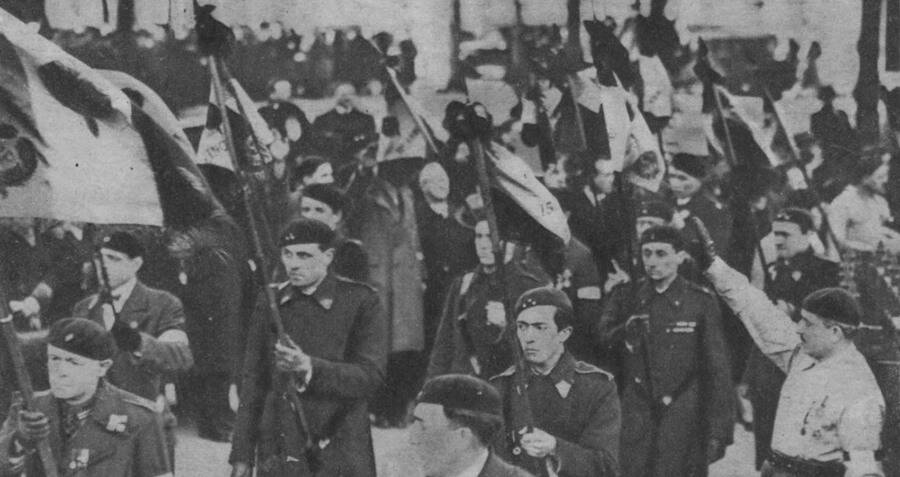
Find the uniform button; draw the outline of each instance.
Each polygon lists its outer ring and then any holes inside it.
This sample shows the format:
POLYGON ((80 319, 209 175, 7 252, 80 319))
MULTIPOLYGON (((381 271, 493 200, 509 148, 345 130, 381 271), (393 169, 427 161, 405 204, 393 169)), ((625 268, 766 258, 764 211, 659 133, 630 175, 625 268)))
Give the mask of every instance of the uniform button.
POLYGON ((642 382, 641 378, 637 377, 634 378, 635 383, 641 384, 640 383, 642 382))
POLYGON ((522 453, 522 449, 518 446, 517 446, 512 449, 512 451, 513 455, 517 456, 521 454, 522 453))
POLYGON ((661 400, 663 405, 668 406, 672 403, 672 397, 667 395, 668 396, 664 396, 661 400))

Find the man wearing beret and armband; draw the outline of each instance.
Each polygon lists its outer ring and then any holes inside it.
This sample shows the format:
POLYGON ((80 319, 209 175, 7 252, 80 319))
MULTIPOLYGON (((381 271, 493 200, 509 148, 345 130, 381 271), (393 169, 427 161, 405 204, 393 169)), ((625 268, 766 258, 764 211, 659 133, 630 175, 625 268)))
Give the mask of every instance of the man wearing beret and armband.
POLYGON ((302 218, 290 223, 280 237, 281 260, 289 280, 273 287, 286 336, 276 336, 265 297, 259 297, 251 326, 242 376, 241 394, 230 459, 233 477, 250 477, 256 464, 259 476, 288 476, 339 475, 347 477, 375 477, 375 465, 367 402, 384 382, 387 353, 387 329, 377 294, 371 287, 333 274, 328 270, 334 255, 335 233, 322 221, 302 218))
POLYGON ((505 431, 494 447, 502 458, 538 476, 581 477, 618 476, 619 458, 620 405, 615 382, 610 374, 594 366, 575 359, 566 349, 566 342, 573 330, 573 307, 567 295, 556 287, 548 286, 529 290, 519 297, 515 306, 517 343, 522 349, 524 369, 513 366, 491 380, 503 398, 505 431), (527 382, 523 390, 519 384, 522 380, 527 382), (527 372, 527 377, 520 376, 520 372, 527 372))
POLYGON ((717 300, 712 292, 683 278, 679 273, 679 266, 688 257, 680 233, 672 227, 656 226, 645 230, 641 238, 641 257, 646 277, 630 286, 618 287, 605 305, 598 324, 597 333, 600 343, 620 353, 622 366, 622 475, 629 477, 707 476, 709 464, 723 458, 727 446, 732 442, 734 402, 728 360, 717 300))
POLYGON ((116 232, 102 239, 100 251, 107 273, 115 311, 95 293, 76 304, 72 316, 86 318, 103 325, 111 332, 118 349, 107 377, 110 383, 157 404, 156 409, 164 415, 170 461, 174 461, 176 419, 163 395, 162 374, 188 371, 194 364, 185 327, 185 315, 181 301, 171 293, 146 286, 136 276, 143 263, 144 248, 135 236, 126 232, 116 232))
POLYGON ((854 298, 845 290, 838 288, 822 288, 805 296, 800 309, 800 321, 796 324, 760 290, 750 285, 747 279, 716 256, 715 243, 708 239, 700 264, 720 295, 743 322, 759 349, 787 375, 780 396, 776 414, 770 455, 762 469, 763 477, 862 477, 883 476, 880 462, 881 434, 885 410, 885 402, 874 376, 865 359, 851 340, 860 324, 861 312, 854 298))
POLYGON ((21 400, 14 402, 0 432, 0 475, 37 477, 45 475, 36 446, 42 439, 48 439, 60 476, 97 477, 117 476, 128 477, 172 477, 172 468, 168 456, 161 415, 155 411, 152 402, 108 384, 105 376, 113 364, 116 347, 113 337, 99 324, 80 318, 66 318, 52 324, 47 337, 47 366, 51 391, 36 393, 33 407, 25 411, 21 400))

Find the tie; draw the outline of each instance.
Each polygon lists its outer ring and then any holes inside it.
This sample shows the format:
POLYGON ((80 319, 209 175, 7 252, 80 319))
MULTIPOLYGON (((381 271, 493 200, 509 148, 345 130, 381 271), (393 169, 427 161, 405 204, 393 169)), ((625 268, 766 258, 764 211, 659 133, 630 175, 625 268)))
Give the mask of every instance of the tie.
POLYGON ((78 410, 67 406, 63 412, 64 414, 62 421, 62 428, 64 441, 68 442, 80 428, 83 421, 87 418, 91 411, 90 408, 78 410))

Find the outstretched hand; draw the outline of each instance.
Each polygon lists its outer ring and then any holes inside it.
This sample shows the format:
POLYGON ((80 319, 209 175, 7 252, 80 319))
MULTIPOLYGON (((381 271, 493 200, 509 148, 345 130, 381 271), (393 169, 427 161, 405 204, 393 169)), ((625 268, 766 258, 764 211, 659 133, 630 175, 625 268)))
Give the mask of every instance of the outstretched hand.
POLYGON ((695 216, 689 217, 689 219, 696 229, 701 239, 702 245, 699 255, 696 257, 698 266, 704 271, 708 269, 717 256, 716 245, 710 235, 708 230, 703 222, 695 216))

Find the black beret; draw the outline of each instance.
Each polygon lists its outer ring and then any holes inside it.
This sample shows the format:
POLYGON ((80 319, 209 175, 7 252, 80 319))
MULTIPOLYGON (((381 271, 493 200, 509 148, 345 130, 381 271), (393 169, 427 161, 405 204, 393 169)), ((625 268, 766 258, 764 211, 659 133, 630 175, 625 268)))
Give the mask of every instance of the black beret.
POLYGON ((283 247, 291 245, 315 243, 327 247, 331 247, 335 239, 335 234, 328 225, 318 220, 305 218, 301 218, 293 221, 285 227, 280 237, 279 243, 279 247, 283 247))
POLYGON ((489 383, 473 376, 458 374, 448 374, 435 377, 426 382, 422 390, 417 397, 417 402, 442 405, 446 408, 487 414, 502 418, 503 414, 502 400, 498 391, 489 383))
POLYGON ((640 242, 642 246, 648 243, 667 243, 673 246, 676 251, 684 250, 685 245, 684 240, 680 232, 673 227, 667 226, 655 226, 648 229, 642 234, 640 242))
POLYGON ((787 208, 778 213, 773 221, 789 222, 797 224, 804 233, 810 230, 814 229, 814 222, 812 216, 808 211, 798 208, 787 208))
POLYGON ((329 206, 334 213, 339 213, 344 209, 346 202, 344 194, 337 188, 332 185, 326 184, 312 184, 303 188, 303 196, 322 202, 329 206))
POLYGON ((139 257, 144 255, 144 248, 140 241, 134 236, 127 232, 115 232, 103 238, 101 247, 116 251, 127 255, 131 258, 139 257))
POLYGON ((48 337, 48 344, 60 349, 88 358, 100 361, 113 358, 116 351, 116 347, 113 337, 102 325, 87 319, 79 318, 65 318, 56 322, 50 327, 48 337))
POLYGON ((302 178, 314 175, 318 168, 327 163, 329 163, 328 159, 320 156, 308 156, 296 167, 295 172, 297 178, 302 178))
POLYGON ((822 318, 854 327, 859 326, 861 319, 861 311, 856 301, 849 292, 841 288, 832 287, 830 288, 823 288, 809 294, 803 301, 801 308, 822 318))
POLYGON ((639 204, 636 210, 635 217, 639 218, 642 217, 654 217, 659 218, 667 222, 671 221, 673 216, 673 209, 666 203, 659 201, 647 201, 639 204))
POLYGON ((530 308, 545 305, 555 306, 560 311, 569 315, 573 314, 573 307, 570 299, 563 291, 551 286, 545 286, 528 290, 519 297, 515 305, 515 313, 517 316, 523 311, 530 308))
POLYGON ((671 166, 695 178, 700 179, 704 178, 707 174, 706 159, 703 157, 685 153, 679 153, 674 155, 671 166))

